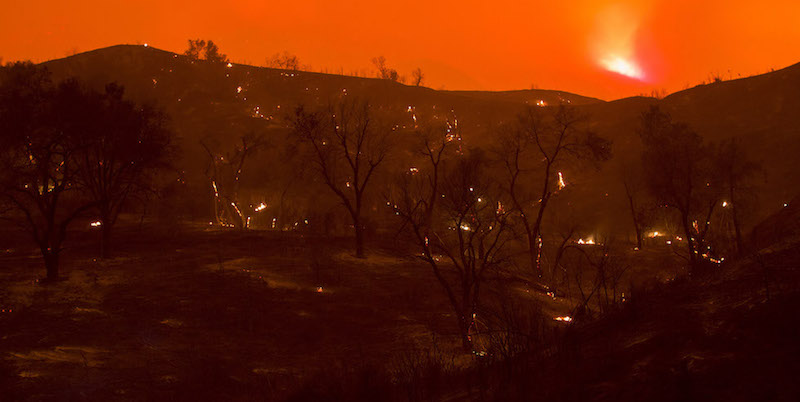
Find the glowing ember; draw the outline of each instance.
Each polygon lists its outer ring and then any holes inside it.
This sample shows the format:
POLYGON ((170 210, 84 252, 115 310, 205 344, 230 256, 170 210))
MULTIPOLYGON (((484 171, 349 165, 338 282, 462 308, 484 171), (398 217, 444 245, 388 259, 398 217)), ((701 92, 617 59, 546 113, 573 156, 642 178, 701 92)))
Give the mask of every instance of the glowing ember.
POLYGON ((580 245, 594 245, 596 244, 594 240, 590 238, 585 240, 581 238, 576 242, 576 243, 580 245))
POLYGON ((262 202, 254 209, 256 211, 254 212, 259 212, 267 208, 267 206, 266 204, 262 202))
POLYGON ((565 322, 570 322, 573 320, 572 317, 568 316, 560 316, 558 317, 554 317, 555 322, 556 321, 565 322))
POLYGON ((102 226, 102 222, 100 221, 93 221, 95 222, 91 222, 90 225, 92 227, 98 227, 102 226))

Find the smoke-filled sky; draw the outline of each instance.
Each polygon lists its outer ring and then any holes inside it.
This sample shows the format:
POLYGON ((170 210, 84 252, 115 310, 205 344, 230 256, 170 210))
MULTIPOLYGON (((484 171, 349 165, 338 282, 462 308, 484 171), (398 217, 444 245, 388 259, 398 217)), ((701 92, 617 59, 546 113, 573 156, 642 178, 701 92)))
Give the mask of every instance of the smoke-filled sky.
POLYGON ((268 56, 286 49, 315 70, 374 73, 370 60, 377 55, 386 56, 387 64, 406 76, 418 65, 426 73, 425 85, 433 88, 498 90, 531 88, 558 89, 609 100, 663 89, 672 92, 697 84, 716 73, 724 78, 752 75, 800 62, 800 0, 653 0, 601 1, 583 0, 426 0, 389 1, 371 0, 306 0, 284 1, 248 0, 0 0, 0 56, 6 61, 24 59, 43 61, 114 44, 137 43, 182 53, 188 38, 212 38, 233 61, 263 65, 268 56))

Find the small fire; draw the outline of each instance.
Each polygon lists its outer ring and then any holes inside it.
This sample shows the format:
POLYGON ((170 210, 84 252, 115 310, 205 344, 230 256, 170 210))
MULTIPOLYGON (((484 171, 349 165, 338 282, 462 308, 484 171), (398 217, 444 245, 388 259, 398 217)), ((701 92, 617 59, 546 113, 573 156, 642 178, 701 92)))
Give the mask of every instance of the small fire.
POLYGON ((648 237, 653 238, 658 237, 663 235, 663 234, 657 231, 653 231, 648 234, 648 237))
POLYGON ((590 238, 585 240, 582 238, 581 238, 575 243, 582 245, 594 245, 596 244, 594 240, 590 238))
POLYGON ((563 177, 562 172, 558 172, 558 189, 560 190, 567 186, 566 185, 566 184, 563 177))
POLYGON ((267 206, 266 204, 262 202, 254 209, 256 211, 254 212, 259 212, 267 208, 267 206))
POLYGON ((322 293, 323 292, 323 288, 322 286, 318 286, 316 289, 317 294, 318 293, 322 293))
POLYGON ((98 227, 102 226, 102 222, 98 220, 98 221, 91 222, 90 225, 92 227, 98 227))
POLYGON ((570 322, 573 320, 572 317, 568 316, 557 316, 559 317, 554 317, 555 322, 556 321, 565 322, 570 322))
POLYGON ((547 105, 547 103, 543 100, 538 100, 536 103, 537 106, 542 107, 548 106, 547 105))

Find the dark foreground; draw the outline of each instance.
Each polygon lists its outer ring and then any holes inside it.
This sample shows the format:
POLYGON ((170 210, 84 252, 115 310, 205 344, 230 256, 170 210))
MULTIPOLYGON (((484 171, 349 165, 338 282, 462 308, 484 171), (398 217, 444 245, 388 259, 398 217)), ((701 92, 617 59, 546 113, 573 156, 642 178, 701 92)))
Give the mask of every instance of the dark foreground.
POLYGON ((65 254, 62 282, 47 284, 36 283, 43 271, 39 258, 23 238, 4 230, 0 275, 0 400, 321 400, 443 400, 654 401, 729 400, 800 401, 800 325, 797 320, 800 249, 795 241, 762 251, 762 257, 729 264, 701 279, 679 280, 642 289, 624 308, 598 320, 572 323, 548 334, 547 343, 509 360, 476 357, 460 353, 447 303, 426 267, 393 247, 376 241, 366 262, 350 257, 347 240, 322 240, 296 234, 265 232, 242 233, 196 228, 142 231, 132 227, 121 231, 113 259, 97 261, 95 243, 90 231, 65 254))

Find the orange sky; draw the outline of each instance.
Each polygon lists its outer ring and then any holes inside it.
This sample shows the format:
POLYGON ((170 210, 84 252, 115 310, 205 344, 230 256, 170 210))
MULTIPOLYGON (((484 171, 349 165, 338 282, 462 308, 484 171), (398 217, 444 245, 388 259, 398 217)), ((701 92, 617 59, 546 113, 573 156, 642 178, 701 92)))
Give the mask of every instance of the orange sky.
POLYGON ((327 1, 317 0, 277 1, 251 0, 126 0, 4 0, 0 17, 0 57, 8 60, 29 59, 41 61, 119 43, 147 43, 154 47, 179 52, 186 48, 186 38, 212 38, 233 61, 263 65, 267 56, 287 49, 316 70, 325 67, 332 71, 371 71, 370 58, 383 54, 390 65, 406 75, 418 65, 427 73, 426 85, 434 88, 503 90, 528 88, 559 89, 610 100, 662 88, 672 92, 708 79, 711 72, 734 77, 759 73, 800 62, 800 0, 688 0, 568 1, 448 0, 408 1, 352 0, 327 1), (630 78, 607 70, 611 68, 639 78, 630 78))

